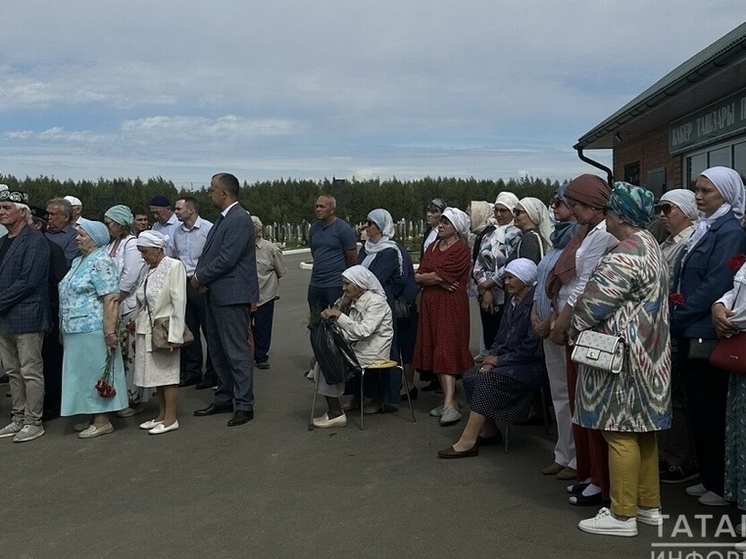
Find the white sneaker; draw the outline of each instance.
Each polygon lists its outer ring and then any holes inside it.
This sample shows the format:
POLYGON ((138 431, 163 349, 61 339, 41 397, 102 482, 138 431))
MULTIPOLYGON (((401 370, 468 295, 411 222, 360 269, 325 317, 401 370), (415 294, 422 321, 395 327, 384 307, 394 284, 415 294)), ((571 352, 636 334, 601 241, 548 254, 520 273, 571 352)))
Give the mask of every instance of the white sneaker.
POLYGON ((704 495, 708 491, 702 483, 696 485, 690 486, 685 489, 686 494, 693 496, 699 497, 704 495))
POLYGON ((731 503, 725 499, 721 496, 711 491, 707 491, 707 492, 699 497, 698 501, 701 505, 710 506, 727 506, 731 503))
POLYGON ((23 422, 12 421, 10 423, 0 430, 0 438, 14 437, 21 431, 23 427, 23 422))
POLYGON ((432 417, 439 417, 442 415, 444 407, 444 403, 440 403, 439 405, 434 408, 430 410, 429 415, 432 417))
POLYGON ((600 509, 598 513, 594 518, 583 520, 578 523, 578 528, 582 531, 594 534, 630 537, 636 536, 638 534, 636 518, 630 518, 626 520, 619 520, 614 517, 609 509, 604 507, 600 509))
POLYGON ((663 517, 660 508, 646 509, 638 507, 636 513, 636 518, 638 522, 648 525, 655 526, 663 526, 663 517))
POLYGON ((322 417, 314 418, 312 423, 314 427, 319 429, 338 428, 343 428, 347 426, 347 419, 345 414, 343 414, 334 418, 329 418, 328 413, 325 413, 322 417))
POLYGON ((440 425, 444 426, 453 424, 457 422, 461 419, 462 415, 458 410, 456 406, 453 407, 443 408, 442 412, 440 416, 440 425))
POLYGON ((474 362, 477 363, 482 363, 484 358, 484 354, 483 356, 481 353, 474 356, 474 362))
POLYGON ((42 425, 33 425, 27 424, 16 434, 13 440, 14 443, 18 443, 27 442, 34 440, 44 435, 45 431, 42 425))

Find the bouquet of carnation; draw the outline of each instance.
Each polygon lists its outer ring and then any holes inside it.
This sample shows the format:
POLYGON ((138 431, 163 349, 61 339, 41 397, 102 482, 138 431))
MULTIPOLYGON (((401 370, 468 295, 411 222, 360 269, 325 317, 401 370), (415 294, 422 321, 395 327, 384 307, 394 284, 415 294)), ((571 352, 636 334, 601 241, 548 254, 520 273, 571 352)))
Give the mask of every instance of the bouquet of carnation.
POLYGON ((116 394, 116 390, 113 386, 112 381, 113 383, 114 358, 115 354, 114 350, 108 351, 102 377, 96 383, 95 387, 98 392, 100 397, 105 398, 113 398, 116 394))
POLYGON ((672 293, 669 297, 669 301, 673 306, 675 308, 682 307, 685 303, 685 298, 683 294, 678 292, 676 293, 672 293))

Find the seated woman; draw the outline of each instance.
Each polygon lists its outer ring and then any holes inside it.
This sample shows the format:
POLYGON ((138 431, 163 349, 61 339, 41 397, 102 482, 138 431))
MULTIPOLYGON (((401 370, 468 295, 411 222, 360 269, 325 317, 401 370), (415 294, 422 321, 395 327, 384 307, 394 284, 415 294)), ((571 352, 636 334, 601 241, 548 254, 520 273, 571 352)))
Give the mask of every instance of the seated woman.
MULTIPOLYGON (((389 357, 393 338, 393 324, 392 313, 386 299, 384 290, 375 275, 361 265, 356 265, 345 270, 342 275, 343 289, 343 296, 335 303, 334 307, 321 312, 322 319, 335 319, 344 337, 350 344, 361 366, 366 367, 372 363, 389 357)), ((341 428, 347 426, 347 419, 339 400, 345 390, 345 383, 327 384, 322 376, 319 380, 318 393, 325 397, 329 411, 322 416, 313 419, 313 426, 317 428, 341 428)), ((321 373, 317 363, 308 378, 313 379, 321 373)))
POLYGON ((451 446, 438 452, 438 458, 460 458, 478 455, 479 445, 501 440, 501 434, 494 421, 524 421, 530 413, 534 393, 545 381, 546 371, 543 357, 537 355, 537 349, 541 341, 532 328, 530 318, 537 273, 537 265, 524 257, 509 262, 505 269, 504 285, 511 302, 506 306, 495 341, 481 365, 464 374, 463 381, 468 403, 471 409, 467 424, 459 440, 451 446))

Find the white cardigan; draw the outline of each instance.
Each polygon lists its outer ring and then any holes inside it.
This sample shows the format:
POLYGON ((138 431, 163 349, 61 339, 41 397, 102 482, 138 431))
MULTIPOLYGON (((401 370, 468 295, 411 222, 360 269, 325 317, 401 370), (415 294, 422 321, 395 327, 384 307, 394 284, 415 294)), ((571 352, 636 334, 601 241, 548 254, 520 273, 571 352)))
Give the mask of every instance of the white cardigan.
POLYGON ((184 266, 180 261, 169 257, 164 257, 155 269, 148 268, 147 272, 141 280, 136 292, 137 302, 136 333, 146 337, 146 351, 152 351, 151 339, 152 331, 148 310, 145 305, 145 284, 147 279, 147 302, 149 306, 153 321, 160 318, 166 318, 170 319, 168 341, 177 344, 183 343, 183 334, 185 326, 186 291, 186 275, 184 266))
MULTIPOLYGON (((345 339, 350 343, 361 366, 366 367, 374 362, 389 359, 394 330, 393 332, 392 312, 385 298, 370 291, 365 291, 358 299, 351 304, 347 314, 341 314, 337 319, 337 323, 345 339)), ((334 305, 339 308, 341 299, 334 305)))

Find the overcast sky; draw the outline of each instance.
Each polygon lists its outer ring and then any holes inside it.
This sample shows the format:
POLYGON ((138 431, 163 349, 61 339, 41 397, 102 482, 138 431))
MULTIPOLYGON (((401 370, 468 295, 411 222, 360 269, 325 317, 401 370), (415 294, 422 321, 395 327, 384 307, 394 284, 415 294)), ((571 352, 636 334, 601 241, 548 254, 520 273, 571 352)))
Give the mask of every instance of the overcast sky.
MULTIPOLYGON (((743 22, 745 0, 336 0, 258 1, 94 0, 66 2, 3 0, 0 39, 0 172, 20 177, 46 175, 64 179, 164 176, 179 185, 205 185, 216 171, 229 171, 246 181, 280 178, 456 176, 505 179, 525 174, 561 180, 593 169, 580 161, 572 148, 578 138, 675 67, 743 22)), ((610 165, 610 152, 601 151, 588 154, 610 165)))

